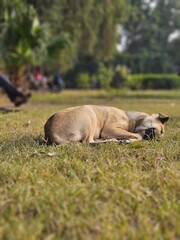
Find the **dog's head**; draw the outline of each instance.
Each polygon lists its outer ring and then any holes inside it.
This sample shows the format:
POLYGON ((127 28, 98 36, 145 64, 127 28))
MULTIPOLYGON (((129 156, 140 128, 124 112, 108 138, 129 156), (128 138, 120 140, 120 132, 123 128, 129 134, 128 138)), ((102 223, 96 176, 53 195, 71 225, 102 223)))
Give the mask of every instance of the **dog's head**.
POLYGON ((141 135, 143 139, 149 140, 155 138, 155 137, 159 137, 163 136, 164 132, 164 125, 169 119, 169 117, 167 115, 159 113, 160 114, 154 114, 147 116, 148 115, 142 116, 137 120, 135 128, 135 132, 141 135))

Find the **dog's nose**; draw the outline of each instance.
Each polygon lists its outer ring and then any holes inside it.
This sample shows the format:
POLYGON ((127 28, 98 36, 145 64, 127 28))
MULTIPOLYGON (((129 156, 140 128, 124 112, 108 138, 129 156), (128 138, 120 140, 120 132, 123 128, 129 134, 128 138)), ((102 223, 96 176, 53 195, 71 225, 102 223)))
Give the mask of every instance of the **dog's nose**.
POLYGON ((151 127, 153 128, 150 128, 146 129, 143 139, 147 140, 151 140, 155 138, 156 134, 155 133, 155 128, 151 127))

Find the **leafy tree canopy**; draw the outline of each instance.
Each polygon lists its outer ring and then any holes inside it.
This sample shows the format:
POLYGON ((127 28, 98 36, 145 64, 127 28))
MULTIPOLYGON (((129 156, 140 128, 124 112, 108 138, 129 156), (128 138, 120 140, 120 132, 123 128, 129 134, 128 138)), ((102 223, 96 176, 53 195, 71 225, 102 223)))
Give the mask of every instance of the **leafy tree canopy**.
POLYGON ((130 4, 131 8, 129 18, 123 26, 127 38, 126 45, 126 51, 128 54, 129 61, 126 57, 129 66, 136 72, 168 72, 173 71, 176 66, 175 61, 174 64, 171 63, 172 59, 172 47, 171 52, 167 52, 170 44, 168 40, 170 35, 175 31, 180 28, 180 0, 135 0, 137 1, 130 0, 130 4))

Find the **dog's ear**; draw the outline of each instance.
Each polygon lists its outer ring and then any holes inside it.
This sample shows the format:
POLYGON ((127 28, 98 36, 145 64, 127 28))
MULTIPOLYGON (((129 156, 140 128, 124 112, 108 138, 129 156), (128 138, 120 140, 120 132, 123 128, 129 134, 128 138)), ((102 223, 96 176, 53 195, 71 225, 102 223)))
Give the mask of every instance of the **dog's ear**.
POLYGON ((143 114, 139 115, 136 119, 135 128, 140 125, 143 120, 147 117, 147 114, 143 114))
POLYGON ((148 116, 146 115, 148 114, 142 114, 138 116, 136 120, 137 121, 141 121, 148 116))
POLYGON ((166 123, 169 119, 169 117, 165 114, 159 113, 158 118, 158 120, 160 120, 162 124, 166 123))

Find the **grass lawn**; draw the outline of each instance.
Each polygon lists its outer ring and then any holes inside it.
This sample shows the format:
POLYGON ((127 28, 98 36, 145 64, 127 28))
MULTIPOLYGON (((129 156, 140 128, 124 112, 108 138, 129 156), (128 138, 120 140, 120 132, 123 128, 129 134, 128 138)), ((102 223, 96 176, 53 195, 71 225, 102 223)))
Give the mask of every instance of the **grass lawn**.
MULTIPOLYGON (((180 91, 151 91, 141 92, 111 91, 107 92, 87 91, 65 91, 61 94, 34 93, 29 103, 16 111, 5 112, 1 107, 0 112, 0 239, 4 240, 31 240, 44 239, 48 240, 59 239, 81 239, 85 240, 92 239, 138 239, 158 239, 180 239, 180 111, 180 91), (85 144, 76 144, 57 146, 48 146, 39 144, 39 140, 43 135, 43 125, 51 114, 63 108, 83 104, 100 104, 118 107, 127 110, 135 110, 150 113, 161 112, 169 115, 170 119, 166 126, 165 137, 159 141, 147 141, 126 145, 111 143, 91 147, 85 144)), ((7 97, 0 95, 0 106, 9 105, 7 97)))

